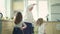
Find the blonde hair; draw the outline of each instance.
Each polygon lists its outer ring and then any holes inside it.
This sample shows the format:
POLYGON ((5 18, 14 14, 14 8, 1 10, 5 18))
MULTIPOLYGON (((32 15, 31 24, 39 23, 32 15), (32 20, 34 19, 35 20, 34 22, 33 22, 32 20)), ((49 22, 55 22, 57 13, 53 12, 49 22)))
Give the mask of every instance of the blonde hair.
POLYGON ((36 25, 41 25, 43 22, 43 18, 38 18, 37 23, 36 21, 36 25))

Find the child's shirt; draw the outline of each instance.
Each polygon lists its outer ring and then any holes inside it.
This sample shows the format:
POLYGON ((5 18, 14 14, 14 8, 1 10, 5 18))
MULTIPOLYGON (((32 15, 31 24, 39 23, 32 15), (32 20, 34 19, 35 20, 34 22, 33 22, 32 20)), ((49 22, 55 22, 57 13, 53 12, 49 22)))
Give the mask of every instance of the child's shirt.
POLYGON ((39 26, 38 30, 38 34, 44 34, 45 32, 44 33, 46 23, 44 23, 40 26, 39 26))

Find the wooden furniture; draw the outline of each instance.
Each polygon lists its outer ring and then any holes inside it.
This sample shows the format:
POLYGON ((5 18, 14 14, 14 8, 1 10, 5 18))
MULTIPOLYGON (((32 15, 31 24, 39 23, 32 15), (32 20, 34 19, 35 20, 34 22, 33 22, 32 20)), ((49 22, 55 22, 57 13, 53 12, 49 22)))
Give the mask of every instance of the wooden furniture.
POLYGON ((46 34, 60 34, 60 30, 59 30, 56 28, 60 28, 60 27, 59 27, 60 25, 60 22, 47 22, 46 29, 46 34), (58 27, 57 25, 58 25, 59 25, 58 27))

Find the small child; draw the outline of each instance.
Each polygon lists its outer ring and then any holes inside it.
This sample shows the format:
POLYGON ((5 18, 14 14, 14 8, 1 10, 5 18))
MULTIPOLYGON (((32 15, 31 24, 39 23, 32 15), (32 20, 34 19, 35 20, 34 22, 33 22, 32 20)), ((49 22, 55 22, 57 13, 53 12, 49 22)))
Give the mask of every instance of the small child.
POLYGON ((38 27, 35 27, 34 31, 36 29, 37 32, 33 32, 36 34, 46 34, 45 29, 45 27, 46 23, 43 23, 43 18, 39 18, 37 21, 36 26, 38 27))

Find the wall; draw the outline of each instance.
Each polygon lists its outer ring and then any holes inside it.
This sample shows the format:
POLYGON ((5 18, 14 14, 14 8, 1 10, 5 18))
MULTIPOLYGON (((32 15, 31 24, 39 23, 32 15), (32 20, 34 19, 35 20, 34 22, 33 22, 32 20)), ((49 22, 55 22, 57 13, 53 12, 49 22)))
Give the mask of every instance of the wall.
POLYGON ((12 10, 12 0, 6 0, 5 3, 6 15, 6 17, 10 18, 12 13, 11 14, 12 10))
POLYGON ((60 20, 60 15, 59 17, 60 13, 60 0, 48 0, 49 12, 49 21, 58 21, 59 20, 60 22, 59 18, 60 20))
POLYGON ((14 2, 13 5, 13 10, 23 10, 24 8, 24 2, 22 1, 18 2, 14 2))
POLYGON ((0 0, 0 13, 4 14, 3 15, 3 17, 7 16, 5 14, 6 9, 5 8, 5 0, 0 0))
POLYGON ((24 10, 24 1, 22 0, 14 0, 12 3, 12 18, 16 12, 14 12, 15 10, 22 11, 24 10))
POLYGON ((11 16, 10 12, 11 14, 11 6, 12 0, 0 0, 0 12, 2 13, 4 18, 6 17, 10 18, 11 16))

